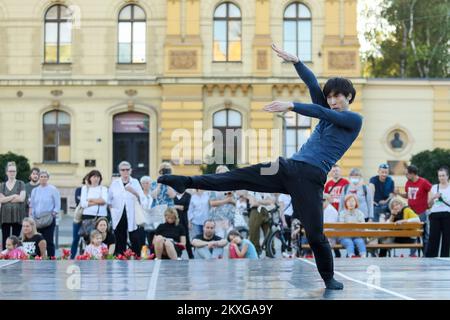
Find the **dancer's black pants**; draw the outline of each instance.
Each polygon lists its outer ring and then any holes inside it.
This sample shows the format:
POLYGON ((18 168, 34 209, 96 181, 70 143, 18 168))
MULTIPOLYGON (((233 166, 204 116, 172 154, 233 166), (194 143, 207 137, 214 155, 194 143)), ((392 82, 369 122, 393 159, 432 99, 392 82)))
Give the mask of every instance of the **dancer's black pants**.
POLYGON ((333 261, 332 252, 328 241, 323 232, 323 208, 322 204, 324 183, 326 182, 326 173, 319 168, 306 163, 280 157, 275 163, 263 163, 218 174, 209 174, 192 177, 192 183, 186 187, 207 190, 225 191, 236 190, 245 190, 270 193, 283 193, 291 195, 294 213, 293 217, 300 220, 305 229, 308 241, 314 253, 318 270, 321 276, 325 281, 333 277, 333 261), (266 170, 269 166, 280 165, 276 172, 270 175, 261 173, 261 169, 266 170))

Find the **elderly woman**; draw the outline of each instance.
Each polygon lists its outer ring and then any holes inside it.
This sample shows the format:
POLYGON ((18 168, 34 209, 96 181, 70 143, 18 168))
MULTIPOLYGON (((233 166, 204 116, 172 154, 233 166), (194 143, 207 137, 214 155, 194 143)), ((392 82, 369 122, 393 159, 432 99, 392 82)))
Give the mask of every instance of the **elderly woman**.
POLYGON ((39 174, 39 186, 32 190, 30 205, 33 219, 37 222, 36 220, 43 220, 47 217, 51 216, 52 218, 49 224, 39 226, 36 222, 37 231, 42 234, 47 244, 47 252, 50 257, 56 256, 55 255, 54 233, 56 224, 56 216, 60 210, 61 200, 60 193, 56 187, 48 183, 49 177, 50 177, 48 171, 42 170, 39 174))
POLYGON ((6 169, 6 174, 8 178, 6 182, 0 184, 0 220, 2 232, 2 248, 5 248, 7 238, 11 235, 19 236, 20 234, 22 220, 27 216, 26 209, 26 191, 24 181, 16 180, 17 168, 15 162, 8 162, 6 169))
POLYGON ((131 164, 126 161, 122 161, 118 166, 120 174, 120 178, 116 179, 112 182, 108 192, 108 203, 110 207, 113 228, 116 239, 116 246, 115 254, 121 254, 126 250, 128 235, 130 239, 133 252, 140 256, 141 248, 143 244, 142 237, 143 230, 138 227, 135 218, 135 206, 144 204, 145 198, 144 193, 138 180, 131 177, 132 171, 131 164))
POLYGON ((357 168, 353 168, 350 172, 349 177, 350 184, 343 187, 340 198, 339 211, 344 210, 344 200, 347 195, 352 194, 356 195, 358 201, 359 207, 358 209, 364 213, 365 222, 369 222, 373 221, 374 217, 373 195, 372 190, 368 185, 364 183, 361 171, 357 168))
POLYGON ((165 223, 159 225, 155 232, 155 236, 153 240, 154 249, 156 258, 160 259, 164 256, 169 258, 175 261, 181 254, 183 249, 186 245, 186 233, 184 228, 179 222, 178 214, 175 208, 168 208, 165 212, 165 223))

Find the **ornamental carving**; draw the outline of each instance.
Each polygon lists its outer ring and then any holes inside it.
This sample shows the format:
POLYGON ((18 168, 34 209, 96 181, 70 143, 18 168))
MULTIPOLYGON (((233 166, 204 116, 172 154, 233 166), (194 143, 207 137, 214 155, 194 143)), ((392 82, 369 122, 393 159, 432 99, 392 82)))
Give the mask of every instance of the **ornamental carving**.
POLYGON ((354 51, 330 51, 328 55, 328 68, 331 69, 337 69, 341 70, 356 69, 356 52, 354 51))
POLYGON ((174 70, 174 69, 179 70, 188 70, 197 69, 197 51, 195 50, 173 50, 169 51, 169 69, 174 70))

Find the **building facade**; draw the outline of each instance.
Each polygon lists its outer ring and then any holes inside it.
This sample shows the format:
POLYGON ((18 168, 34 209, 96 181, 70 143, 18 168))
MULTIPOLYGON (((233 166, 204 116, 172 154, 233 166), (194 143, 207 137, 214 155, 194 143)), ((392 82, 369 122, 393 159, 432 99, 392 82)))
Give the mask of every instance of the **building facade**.
POLYGON ((273 42, 298 55, 316 74, 322 86, 330 76, 350 77, 358 93, 351 109, 364 115, 364 125, 360 136, 340 162, 346 173, 350 167, 361 167, 367 177, 375 173, 378 163, 389 161, 398 166, 416 152, 435 147, 450 148, 450 86, 448 80, 382 80, 361 78, 358 49, 356 0, 246 0, 232 1, 210 0, 64 0, 54 1, 28 0, 27 5, 13 0, 0 0, 0 153, 11 151, 26 156, 33 165, 48 169, 52 175, 51 180, 71 202, 73 191, 88 171, 95 168, 101 171, 107 184, 120 161, 127 159, 133 164, 135 175, 157 177, 159 164, 165 160, 172 161, 178 174, 200 174, 200 165, 213 152, 233 156, 231 160, 246 165, 292 154, 307 138, 317 121, 291 114, 279 116, 263 112, 262 107, 272 100, 289 100, 310 101, 308 90, 297 76, 293 67, 272 53, 270 46, 273 42), (219 145, 222 133, 224 140, 236 143, 219 145))

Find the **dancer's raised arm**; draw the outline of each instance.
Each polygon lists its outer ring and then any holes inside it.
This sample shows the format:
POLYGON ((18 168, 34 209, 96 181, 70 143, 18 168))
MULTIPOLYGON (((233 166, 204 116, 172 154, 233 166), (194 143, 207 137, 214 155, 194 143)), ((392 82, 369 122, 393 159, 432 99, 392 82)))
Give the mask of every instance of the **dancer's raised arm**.
POLYGON ((299 76, 308 87, 310 94, 312 102, 316 104, 320 105, 326 108, 330 108, 314 74, 306 65, 302 63, 298 57, 279 48, 274 44, 272 44, 272 49, 277 53, 278 57, 282 58, 284 61, 293 63, 299 76))

